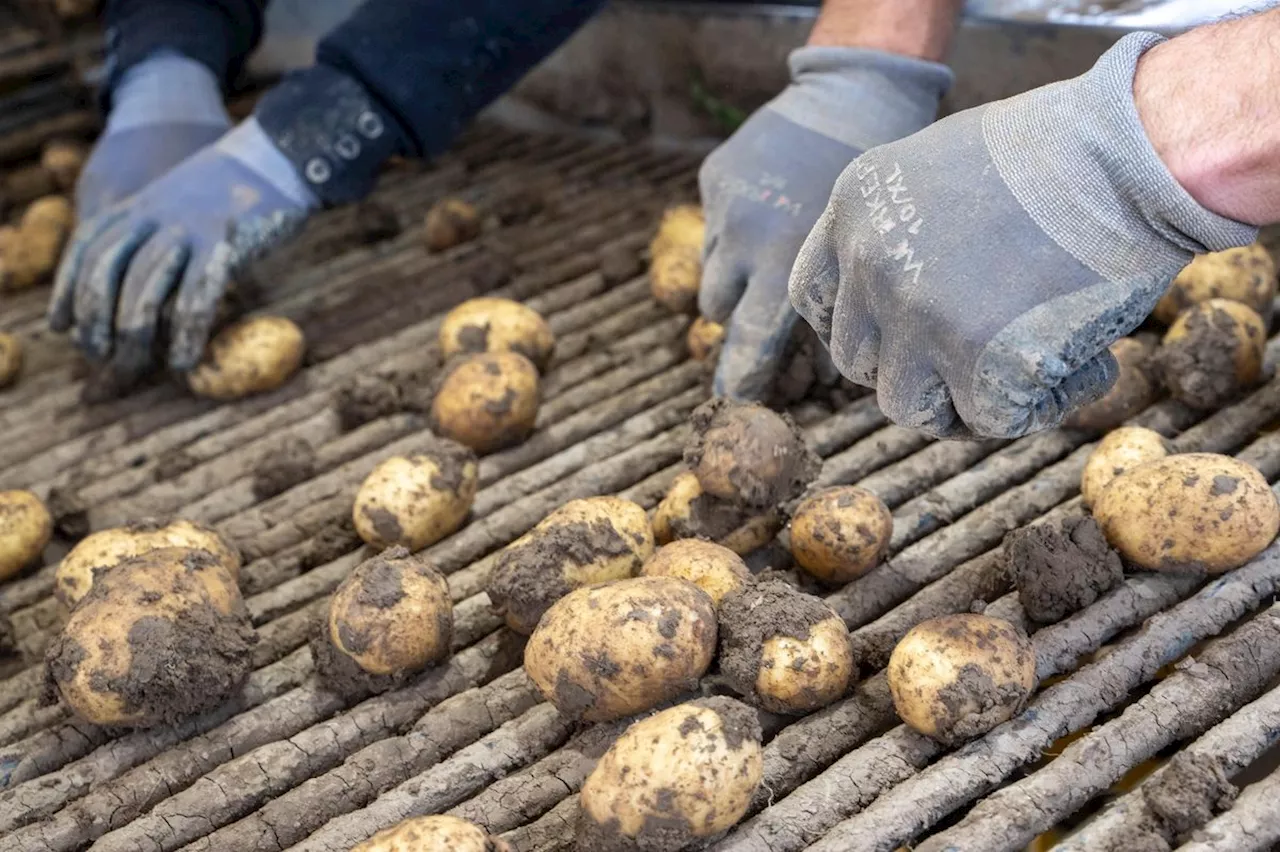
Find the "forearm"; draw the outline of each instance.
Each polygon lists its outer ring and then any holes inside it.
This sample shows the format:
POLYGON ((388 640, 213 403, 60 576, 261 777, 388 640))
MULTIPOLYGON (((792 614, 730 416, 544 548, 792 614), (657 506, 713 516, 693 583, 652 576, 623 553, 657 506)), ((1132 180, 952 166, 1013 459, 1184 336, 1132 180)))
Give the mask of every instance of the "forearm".
POLYGON ((1280 102, 1275 94, 1280 88, 1280 9, 1197 29, 1150 50, 1140 61, 1134 83, 1135 102, 1149 138, 1165 165, 1188 193, 1206 208, 1228 218, 1258 226, 1280 222, 1280 102))
POLYGON ((868 48, 938 62, 945 58, 964 0, 825 0, 808 42, 811 46, 868 48))

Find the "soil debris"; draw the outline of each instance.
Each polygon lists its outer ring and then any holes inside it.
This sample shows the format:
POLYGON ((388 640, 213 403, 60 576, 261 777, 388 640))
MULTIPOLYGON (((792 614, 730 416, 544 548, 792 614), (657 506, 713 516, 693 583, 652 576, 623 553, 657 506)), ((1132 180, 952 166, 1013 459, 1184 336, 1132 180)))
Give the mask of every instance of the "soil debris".
POLYGON ((1098 523, 1091 517, 1064 520, 1060 526, 1041 524, 1022 528, 1009 533, 1005 540, 1005 570, 1019 592, 1019 599, 1028 617, 1037 623, 1053 623, 1091 604, 1123 580, 1122 559, 1107 543, 1098 523))
POLYGON ((722 673, 733 689, 754 703, 759 703, 761 699, 756 689, 765 641, 784 635, 803 641, 809 639, 811 627, 833 617, 833 612, 820 599, 804 593, 790 585, 776 580, 750 584, 729 594, 723 599, 718 613, 719 631, 719 645, 718 656, 722 673))
POLYGON ((315 450, 310 443, 303 439, 291 436, 266 453, 257 466, 252 484, 253 495, 259 500, 264 500, 282 493, 309 479, 316 473, 317 461, 315 450))
POLYGON ((622 245, 611 245, 600 249, 597 254, 597 263, 601 274, 607 284, 612 285, 619 284, 634 278, 642 272, 642 263, 638 253, 632 248, 622 245))
POLYGON ((1161 774, 1142 788, 1144 800, 1158 823, 1161 835, 1172 844, 1181 845, 1190 833, 1233 804, 1238 791, 1228 779, 1219 761, 1207 754, 1183 752, 1174 756, 1161 774))
MULTIPOLYGON (((1207 314, 1197 311, 1186 318, 1186 337, 1162 345, 1153 356, 1163 382, 1176 399, 1197 410, 1214 410, 1236 399, 1246 389, 1239 380, 1236 352, 1241 343, 1237 320, 1221 308, 1207 314)), ((1246 327, 1245 332, 1252 335, 1256 329, 1246 327)))

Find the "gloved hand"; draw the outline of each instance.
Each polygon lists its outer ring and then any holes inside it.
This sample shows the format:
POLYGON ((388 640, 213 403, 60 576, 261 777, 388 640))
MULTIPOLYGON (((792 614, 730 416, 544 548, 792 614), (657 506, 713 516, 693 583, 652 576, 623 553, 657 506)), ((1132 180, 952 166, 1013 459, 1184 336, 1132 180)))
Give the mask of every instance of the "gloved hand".
POLYGON ((1106 347, 1144 320, 1170 281, 1194 254, 1248 244, 1257 231, 1204 209, 1174 179, 1149 142, 1134 103, 1133 82, 1139 57, 1163 39, 1140 33, 1125 37, 1083 76, 949 117, 909 138, 871 150, 843 171, 824 213, 801 250, 789 283, 793 304, 826 343, 839 370, 852 381, 876 388, 880 407, 893 422, 938 436, 1014 437, 1053 426, 1072 408, 1100 398, 1116 380, 1117 366, 1106 347))
POLYGON ((76 190, 77 215, 81 222, 137 192, 189 156, 220 138, 231 126, 216 77, 205 65, 172 52, 164 51, 128 69, 112 93, 111 110, 105 128, 82 171, 76 190))
POLYGON ((740 398, 762 398, 777 372, 797 317, 788 300, 787 281, 796 255, 821 212, 841 171, 865 149, 911 134, 930 123, 952 76, 942 65, 883 52, 853 48, 807 47, 794 51, 788 60, 794 82, 706 158, 698 177, 708 230, 699 303, 701 314, 728 327, 714 383, 715 393, 740 398))
POLYGON ((49 311, 50 327, 59 332, 74 326, 73 338, 91 360, 110 359, 115 377, 126 381, 151 367, 162 306, 176 287, 169 323, 169 367, 186 372, 197 364, 214 320, 217 305, 233 273, 246 262, 298 230, 319 202, 290 162, 251 118, 129 199, 80 224, 58 270, 49 311))

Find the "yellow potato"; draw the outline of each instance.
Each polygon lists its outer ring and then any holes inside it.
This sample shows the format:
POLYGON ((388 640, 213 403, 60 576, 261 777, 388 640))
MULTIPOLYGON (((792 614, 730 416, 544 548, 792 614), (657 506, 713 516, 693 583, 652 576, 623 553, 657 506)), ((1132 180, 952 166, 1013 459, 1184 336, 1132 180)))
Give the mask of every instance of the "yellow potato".
POLYGON ((897 714, 914 730, 950 746, 981 735, 1021 712, 1036 685, 1036 661, 1033 647, 1025 635, 1007 621, 982 615, 967 613, 930 618, 910 630, 894 648, 887 669, 888 683, 897 714))
POLYGON ((555 347, 555 337, 545 319, 534 310, 516 301, 500 298, 482 297, 463 302, 447 314, 442 323, 439 334, 439 343, 443 354, 446 358, 468 353, 513 351, 525 356, 541 370, 545 369, 555 347))
POLYGON ((1270 545, 1280 527, 1280 507, 1265 478, 1254 468, 1232 457, 1206 453, 1192 453, 1172 456, 1133 468, 1104 489, 1092 509, 1108 540, 1130 564, 1149 570, 1219 573, 1241 566, 1270 545))
POLYGON ((1093 506, 1103 491, 1116 477, 1141 464, 1166 457, 1170 453, 1164 437, 1152 430, 1137 426, 1118 428, 1108 433, 1098 444, 1090 455, 1083 470, 1080 489, 1083 503, 1087 507, 1093 506))
POLYGON ((4 388, 14 383, 21 369, 23 358, 23 353, 21 341, 17 336, 9 333, 0 332, 0 388, 4 388))
POLYGON ((1158 387, 1148 370, 1153 348, 1137 338, 1125 337, 1112 344, 1110 350, 1120 366, 1119 377, 1110 391, 1100 399, 1073 411, 1063 419, 1063 427, 1093 431, 1103 431, 1117 427, 1146 408, 1157 397, 1158 387))
POLYGON ((25 235, 37 228, 51 229, 62 234, 64 239, 75 225, 75 217, 74 208, 66 197, 58 195, 51 195, 33 201, 25 211, 21 220, 20 231, 25 235))
POLYGON ((750 572, 740 556, 724 546, 706 541, 691 538, 672 542, 658 549, 641 567, 641 575, 671 577, 693 583, 709 595, 717 608, 726 595, 740 588, 751 580, 750 572))
POLYGON ((305 344, 301 329, 291 321, 282 317, 258 316, 243 320, 223 330, 210 342, 202 362, 191 373, 188 380, 191 389, 199 396, 220 400, 231 400, 272 390, 284 384, 301 366, 305 344))
POLYGON ((1180 313, 1193 305, 1215 298, 1227 299, 1245 304, 1264 317, 1269 317, 1277 286, 1277 271, 1275 262, 1268 251, 1261 244, 1255 243, 1249 246, 1198 256, 1180 272, 1155 308, 1153 315, 1157 320, 1167 325, 1173 322, 1180 313))
POLYGON ((570 592, 546 610, 525 647, 524 668, 543 696, 566 716, 587 721, 608 721, 644 711, 694 688, 714 658, 717 632, 715 607, 708 595, 692 583, 669 577, 640 577, 593 585, 570 592))
POLYGON ((431 422, 436 432, 484 454, 522 441, 533 430, 539 403, 539 376, 536 366, 524 356, 514 352, 496 352, 467 356, 451 365, 442 380, 431 405, 431 422))
POLYGON ((705 238, 705 220, 701 208, 694 204, 682 204, 670 207, 664 211, 656 233, 650 244, 650 254, 655 257, 673 249, 680 250, 692 249, 696 254, 701 251, 705 238))
POLYGON ((65 140, 54 140, 46 145, 41 155, 41 166, 49 173, 60 190, 65 191, 73 190, 88 155, 86 147, 82 143, 65 140))
POLYGON ((393 548, 358 565, 337 589, 330 603, 328 623, 329 640, 337 650, 351 658, 365 672, 376 675, 400 675, 414 672, 443 660, 449 655, 453 627, 452 604, 446 579, 421 556, 410 555, 404 548, 393 548))
POLYGON ((1165 384, 1174 398, 1191 407, 1203 410, 1213 410, 1232 400, 1259 380, 1263 366, 1267 333, 1263 318, 1246 305, 1223 299, 1212 299, 1193 306, 1179 315, 1165 336, 1157 360, 1165 384))
POLYGON ((764 775, 760 725, 755 711, 725 696, 687 702, 634 723, 612 745, 583 784, 580 797, 582 814, 577 837, 579 850, 638 849, 666 852, 685 848, 700 838, 709 838, 734 826, 744 815, 764 775))
POLYGON ((0 581, 11 578, 38 559, 52 536, 53 522, 50 513, 41 501, 32 493, 24 490, 0 491, 0 581))
POLYGON ((783 525, 783 516, 776 510, 759 511, 735 505, 704 494, 696 476, 689 471, 676 475, 666 495, 654 511, 653 526, 656 542, 666 544, 680 539, 703 538, 713 540, 739 555, 745 555, 770 543, 783 525))
POLYGON ((431 207, 426 215, 423 228, 424 241, 428 249, 434 252, 443 251, 473 239, 480 234, 481 227, 481 218, 476 208, 467 202, 456 198, 446 198, 439 201, 431 207))
POLYGON ((739 505, 766 510, 799 496, 820 471, 821 461, 808 446, 800 429, 789 416, 777 413, 757 403, 733 402, 723 398, 714 398, 695 409, 690 418, 695 432, 684 453, 685 462, 697 477, 703 491, 712 496, 739 505))
POLYGON ((793 516, 790 537, 792 553, 798 563, 806 572, 825 583, 842 584, 858 578, 877 565, 890 544, 893 527, 892 515, 886 505, 870 491, 854 486, 842 486, 826 489, 802 501, 793 516))
POLYGON ((694 320, 689 329, 686 340, 688 349, 692 358, 698 361, 706 361, 714 355, 722 342, 726 333, 724 326, 701 317, 694 320))
POLYGON ((590 584, 633 577, 654 551, 654 539, 646 513, 638 504, 617 497, 601 496, 570 501, 547 516, 526 534, 512 543, 499 554, 488 584, 488 593, 495 610, 502 615, 510 628, 525 635, 532 633, 539 620, 551 605, 574 589, 590 584))
POLYGON ((0 240, 0 291, 13 291, 26 289, 45 281, 55 269, 66 241, 74 225, 74 212, 69 202, 61 196, 46 196, 35 201, 28 207, 16 231, 8 230, 0 240))
POLYGON ((380 463, 363 482, 355 498, 353 516, 356 531, 365 542, 379 549, 397 545, 416 551, 435 543, 457 530, 469 513, 478 485, 478 464, 473 451, 452 441, 442 439, 424 452, 409 457, 394 456, 380 463))
POLYGON ((471 822, 449 815, 432 815, 408 819, 392 827, 379 832, 367 840, 353 847, 349 852, 510 852, 510 847, 505 841, 491 836, 471 822))
POLYGON ((652 257, 649 271, 652 297, 657 302, 675 313, 692 314, 696 309, 702 271, 700 256, 697 250, 674 247, 652 257))
POLYGON ((110 569, 122 562, 156 549, 176 547, 205 551, 212 554, 233 579, 238 579, 241 560, 239 553, 213 530, 203 525, 185 520, 178 520, 165 524, 153 521, 142 521, 122 527, 95 532, 83 539, 63 558, 55 573, 54 596, 69 609, 75 607, 91 589, 97 573, 110 569))

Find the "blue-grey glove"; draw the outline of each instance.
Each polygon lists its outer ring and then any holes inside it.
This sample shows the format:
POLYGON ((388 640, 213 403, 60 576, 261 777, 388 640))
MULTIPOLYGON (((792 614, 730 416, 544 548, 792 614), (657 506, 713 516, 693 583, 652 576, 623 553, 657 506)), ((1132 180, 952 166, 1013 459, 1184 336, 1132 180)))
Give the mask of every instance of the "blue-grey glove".
POLYGON ((793 84, 755 113, 735 134, 707 157, 698 179, 708 228, 699 309, 705 317, 728 326, 714 384, 715 393, 740 398, 762 399, 778 370, 797 317, 788 300, 787 282, 796 255, 829 198, 831 190, 843 169, 865 149, 909 135, 930 123, 952 78, 945 66, 892 54, 855 48, 805 47, 792 52, 789 61, 793 84))
POLYGON ((76 190, 77 215, 82 221, 129 197, 197 151, 214 142, 231 127, 216 77, 205 65, 170 51, 156 54, 129 69, 114 88, 107 123, 81 173, 76 190))
POLYGON ((157 359, 154 351, 162 307, 172 293, 173 303, 167 319, 170 342, 166 361, 172 369, 183 372, 194 367, 200 358, 222 296, 233 273, 248 261, 298 230, 319 202, 290 162, 251 118, 129 199, 80 224, 58 270, 49 311, 50 326, 58 332, 74 327, 73 338, 91 360, 110 360, 114 374, 125 381, 146 371, 157 359))
POLYGON ((1115 381, 1118 366, 1106 347, 1143 321, 1176 273, 1197 253, 1248 244, 1257 230, 1207 211, 1180 186, 1159 158, 1144 132, 1134 101, 1133 84, 1138 59, 1161 38, 1140 32, 1123 38, 1087 74, 946 118, 912 137, 871 150, 843 171, 824 213, 800 252, 789 284, 793 304, 826 343, 838 369, 853 382, 875 387, 883 413, 898 424, 941 436, 1013 437, 1053 426, 1072 408, 1099 399, 1115 381))

